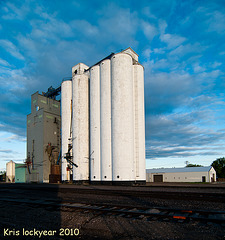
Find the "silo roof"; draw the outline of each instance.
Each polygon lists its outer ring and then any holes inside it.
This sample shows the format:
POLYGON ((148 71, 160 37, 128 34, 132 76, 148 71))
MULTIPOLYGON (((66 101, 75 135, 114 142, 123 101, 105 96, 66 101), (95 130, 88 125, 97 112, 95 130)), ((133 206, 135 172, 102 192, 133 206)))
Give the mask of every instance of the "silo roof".
POLYGON ((146 172, 149 173, 168 173, 185 172, 209 172, 212 167, 213 166, 208 166, 206 167, 192 167, 176 168, 166 168, 150 169, 146 169, 146 172))

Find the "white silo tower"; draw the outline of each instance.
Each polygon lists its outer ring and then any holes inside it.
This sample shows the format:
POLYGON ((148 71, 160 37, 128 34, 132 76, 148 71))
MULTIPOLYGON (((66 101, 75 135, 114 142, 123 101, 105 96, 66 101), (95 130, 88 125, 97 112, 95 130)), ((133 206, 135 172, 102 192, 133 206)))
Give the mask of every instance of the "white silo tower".
MULTIPOLYGON (((145 132, 144 109, 144 71, 143 66, 138 63, 138 55, 130 48, 116 54, 112 54, 97 63, 90 68, 82 63, 77 65, 72 68, 72 135, 73 161, 76 166, 73 167, 73 180, 76 182, 89 180, 93 183, 113 183, 118 184, 122 183, 145 182, 145 132)), ((64 90, 62 84, 62 95, 64 90)))
POLYGON ((134 151, 135 173, 135 180, 144 182, 146 181, 145 158, 145 126, 144 105, 144 70, 143 66, 139 64, 136 64, 132 66, 134 71, 133 73, 134 81, 134 151))
POLYGON ((94 66, 90 68, 90 83, 89 81, 90 87, 90 139, 90 180, 93 181, 97 182, 101 181, 101 171, 100 166, 101 168, 100 157, 100 70, 99 65, 94 65, 94 66))
POLYGON ((66 154, 68 151, 68 145, 72 143, 72 115, 72 81, 70 80, 66 80, 62 82, 61 87, 61 130, 62 146, 61 153, 62 157, 61 166, 61 172, 62 176, 61 177, 62 181, 69 181, 70 179, 70 172, 67 166, 68 164, 66 159, 65 158, 66 154))
POLYGON ((73 105, 72 103, 73 108, 72 115, 73 113, 72 128, 72 134, 73 156, 73 161, 78 167, 73 166, 73 179, 75 182, 84 181, 89 181, 89 82, 88 84, 89 79, 88 72, 84 71, 90 67, 82 63, 80 63, 72 68, 72 99, 73 105))
POLYGON ((133 97, 133 59, 129 54, 125 53, 119 53, 114 55, 111 59, 111 77, 112 75, 111 84, 111 104, 112 104, 111 108, 112 112, 111 111, 112 147, 112 176, 114 182, 128 182, 135 181, 134 164, 134 120, 133 97))
POLYGON ((104 182, 111 182, 112 180, 112 170, 111 149, 111 63, 110 59, 104 59, 100 64, 100 141, 101 149, 100 147, 101 155, 101 180, 104 182))

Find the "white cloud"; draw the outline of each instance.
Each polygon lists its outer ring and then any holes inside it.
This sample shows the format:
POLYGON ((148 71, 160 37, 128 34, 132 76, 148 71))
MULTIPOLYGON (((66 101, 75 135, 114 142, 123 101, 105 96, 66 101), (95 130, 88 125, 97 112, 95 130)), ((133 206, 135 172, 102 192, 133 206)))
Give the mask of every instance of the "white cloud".
POLYGON ((219 70, 214 70, 210 72, 204 72, 198 75, 202 78, 206 78, 204 79, 208 78, 212 80, 213 79, 215 79, 222 74, 224 74, 219 70))
MULTIPOLYGON (((0 68, 0 81, 2 88, 7 90, 7 92, 11 92, 11 94, 13 90, 14 92, 24 90, 27 83, 28 83, 28 79, 25 75, 24 73, 24 69, 16 69, 10 68, 6 67, 8 68, 0 68)), ((11 101, 15 101, 16 100, 15 95, 11 100, 11 101)))
POLYGON ((165 20, 159 19, 158 25, 159 23, 159 29, 161 34, 164 34, 167 27, 168 26, 165 20))
POLYGON ((99 34, 99 29, 95 26, 89 23, 88 21, 84 20, 74 20, 69 24, 71 25, 73 29, 78 30, 84 34, 88 36, 97 36, 95 35, 99 34))
POLYGON ((25 60, 23 55, 21 54, 19 50, 13 43, 8 40, 0 39, 0 44, 1 48, 3 48, 4 49, 14 57, 20 60, 25 60))
POLYGON ((180 45, 185 41, 186 41, 186 38, 173 34, 162 34, 160 37, 161 41, 167 43, 167 45, 169 49, 174 48, 180 45))
POLYGON ((159 54, 164 54, 166 49, 164 48, 154 48, 153 51, 154 53, 159 54))
POLYGON ((152 49, 145 49, 143 52, 143 56, 148 59, 150 58, 150 55, 152 51, 150 50, 152 49))
POLYGON ((134 39, 135 35, 140 23, 136 12, 131 12, 130 9, 118 8, 120 7, 113 5, 115 4, 111 4, 101 10, 105 14, 99 19, 98 24, 99 30, 101 34, 100 38, 105 39, 103 40, 109 43, 114 41, 114 44, 125 45, 126 43, 126 46, 136 45, 139 43, 134 39))
POLYGON ((195 63, 193 67, 194 72, 197 73, 203 72, 207 69, 201 66, 197 63, 195 63))
POLYGON ((211 66, 212 68, 216 68, 222 65, 222 63, 220 62, 214 62, 211 66))
POLYGON ((163 69, 169 67, 170 67, 170 62, 166 59, 161 59, 155 62, 156 63, 151 64, 152 66, 150 67, 154 70, 155 69, 163 69))
POLYGON ((10 142, 15 141, 26 142, 26 138, 24 137, 22 137, 16 134, 14 134, 4 139, 4 141, 10 142))
POLYGON ((29 11, 30 11, 29 6, 29 1, 27 0, 25 0, 25 3, 18 7, 16 6, 11 2, 6 2, 6 6, 2 8, 5 13, 2 17, 2 19, 9 20, 17 19, 22 20, 23 20, 29 11))
POLYGON ((201 50, 204 48, 202 47, 197 43, 193 44, 189 44, 189 43, 185 45, 181 45, 176 48, 169 53, 170 56, 174 56, 181 57, 189 53, 196 53, 194 54, 201 52, 201 50))
POLYGON ((0 65, 7 67, 11 66, 10 65, 8 62, 3 59, 0 58, 0 65))
POLYGON ((201 14, 202 19, 200 20, 204 21, 205 25, 207 26, 206 29, 209 32, 215 32, 219 34, 224 34, 225 32, 225 14, 219 9, 220 10, 215 10, 212 8, 202 7, 200 7, 196 10, 198 14, 201 14))
POLYGON ((152 13, 152 12, 149 6, 148 7, 144 7, 142 10, 142 14, 146 16, 147 18, 156 19, 158 18, 152 13))
POLYGON ((218 11, 214 11, 214 12, 208 14, 210 17, 210 19, 208 19, 208 31, 214 31, 218 33, 225 33, 225 14, 222 13, 218 11))
POLYGON ((0 149, 0 152, 3 153, 13 153, 13 151, 9 149, 0 149))
POLYGON ((154 25, 149 23, 145 21, 142 21, 141 25, 144 33, 147 38, 151 40, 155 37, 158 32, 155 26, 154 25))
POLYGON ((37 40, 38 39, 39 39, 43 42, 47 42, 47 40, 59 40, 59 39, 61 36, 66 37, 70 37, 74 36, 74 34, 70 25, 66 23, 61 20, 58 20, 53 17, 49 15, 48 16, 49 18, 47 22, 44 20, 35 19, 30 21, 30 23, 32 27, 32 31, 30 35, 33 38, 37 40))

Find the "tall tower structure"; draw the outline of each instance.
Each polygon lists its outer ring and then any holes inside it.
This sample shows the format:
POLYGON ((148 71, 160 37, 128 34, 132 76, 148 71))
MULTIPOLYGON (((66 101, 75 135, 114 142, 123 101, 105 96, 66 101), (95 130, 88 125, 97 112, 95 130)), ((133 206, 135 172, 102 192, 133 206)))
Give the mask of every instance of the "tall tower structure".
POLYGON ((66 159, 66 154, 70 153, 70 146, 68 145, 72 145, 72 81, 70 80, 64 80, 61 85, 61 136, 62 141, 61 152, 61 180, 64 181, 70 181, 70 169, 68 165, 69 165, 66 159))
POLYGON ((53 168, 57 162, 61 144, 60 129, 61 124, 60 109, 60 102, 56 100, 46 97, 36 92, 31 97, 31 114, 27 115, 27 159, 29 159, 28 171, 26 171, 26 182, 49 182, 49 177, 52 172, 53 168))
POLYGON ((72 108, 73 108, 72 112, 73 116, 72 121, 72 143, 73 151, 72 149, 73 157, 73 162, 77 165, 73 165, 73 180, 76 182, 82 182, 89 181, 89 121, 89 73, 85 71, 89 67, 82 63, 79 63, 72 68, 72 108))
POLYGON ((73 166, 73 180, 77 182, 90 180, 93 183, 110 183, 121 184, 139 182, 146 183, 145 158, 145 132, 144 109, 144 71, 143 67, 138 61, 138 55, 130 48, 115 54, 112 54, 90 67, 82 63, 77 65, 72 68, 72 100, 73 104, 72 119, 72 133, 73 161, 77 166, 73 166))

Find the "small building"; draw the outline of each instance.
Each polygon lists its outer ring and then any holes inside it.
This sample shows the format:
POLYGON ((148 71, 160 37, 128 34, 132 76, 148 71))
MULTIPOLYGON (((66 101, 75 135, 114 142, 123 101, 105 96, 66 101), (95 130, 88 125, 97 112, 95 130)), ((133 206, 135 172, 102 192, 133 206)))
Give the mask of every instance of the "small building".
POLYGON ((26 165, 24 164, 19 164, 15 163, 15 183, 23 183, 27 182, 25 180, 25 175, 26 165))
POLYGON ((174 168, 168 168, 150 169, 146 169, 146 181, 149 182, 215 182, 216 180, 216 172, 214 168, 211 166, 207 166, 209 167, 194 167, 174 168))

